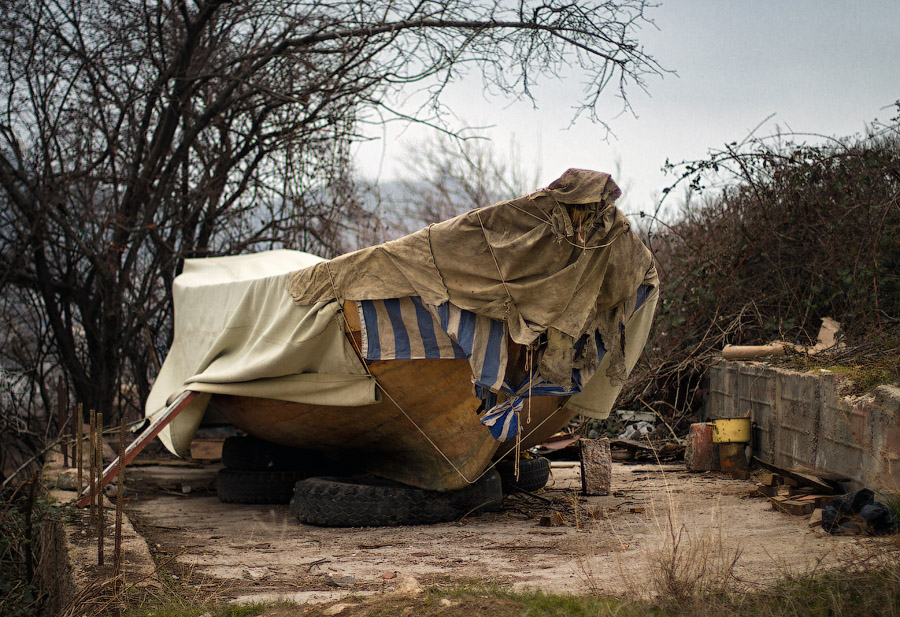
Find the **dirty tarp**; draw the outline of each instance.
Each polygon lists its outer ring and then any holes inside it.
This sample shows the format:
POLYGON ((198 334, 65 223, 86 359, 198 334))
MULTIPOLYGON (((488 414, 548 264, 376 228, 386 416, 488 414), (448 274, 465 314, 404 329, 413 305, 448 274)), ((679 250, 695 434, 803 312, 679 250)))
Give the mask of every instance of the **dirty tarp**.
MULTIPOLYGON (((447 301, 464 310, 506 322, 513 342, 529 346, 543 334, 547 335, 539 367, 544 378, 564 386, 571 382, 575 343, 587 333, 599 332, 606 350, 602 366, 607 384, 618 390, 626 376, 625 331, 627 305, 640 285, 659 285, 650 252, 631 230, 626 218, 613 204, 621 192, 608 174, 571 168, 547 187, 527 196, 474 210, 395 241, 357 251, 300 271, 291 277, 288 289, 299 306, 331 299, 376 300, 418 295, 426 304, 437 306, 447 301)), ((596 347, 581 351, 581 363, 596 364, 600 356, 596 347)), ((595 411, 604 416, 608 409, 595 411)))
POLYGON ((151 420, 163 412, 167 404, 186 388, 207 395, 198 397, 163 430, 159 437, 171 452, 185 454, 204 414, 211 393, 251 396, 322 405, 352 406, 370 404, 376 401, 375 385, 345 337, 339 302, 325 300, 301 307, 295 305, 284 290, 291 272, 322 261, 319 257, 296 251, 278 250, 243 256, 187 260, 182 274, 176 277, 173 287, 174 311, 174 340, 145 406, 145 413, 151 420))

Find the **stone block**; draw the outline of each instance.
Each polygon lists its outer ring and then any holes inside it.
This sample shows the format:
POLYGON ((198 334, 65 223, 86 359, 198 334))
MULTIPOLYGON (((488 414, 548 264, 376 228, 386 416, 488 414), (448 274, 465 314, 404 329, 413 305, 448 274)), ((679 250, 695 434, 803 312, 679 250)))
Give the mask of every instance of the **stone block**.
POLYGON ((582 491, 586 495, 610 495, 612 462, 609 439, 605 438, 598 439, 583 439, 579 440, 581 463, 582 491))

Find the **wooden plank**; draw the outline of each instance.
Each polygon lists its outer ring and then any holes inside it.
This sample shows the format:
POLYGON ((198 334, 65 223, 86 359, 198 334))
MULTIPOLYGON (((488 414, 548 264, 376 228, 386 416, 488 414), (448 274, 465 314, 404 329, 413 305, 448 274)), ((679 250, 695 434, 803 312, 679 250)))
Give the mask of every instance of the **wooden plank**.
POLYGON ((776 498, 769 499, 774 509, 796 516, 808 516, 815 510, 815 504, 809 501, 805 502, 795 500, 776 498))
POLYGON ((765 473, 760 478, 760 484, 764 486, 771 487, 775 486, 779 483, 777 475, 773 473, 765 473))
POLYGON ((820 508, 816 508, 811 515, 809 520, 808 525, 811 529, 821 526, 822 522, 823 514, 823 510, 820 508))
POLYGON ((190 447, 190 458, 196 460, 204 460, 209 461, 221 459, 224 439, 211 439, 199 438, 192 440, 190 447))
POLYGON ((621 447, 636 450, 641 450, 652 451, 655 449, 650 444, 643 442, 630 439, 619 438, 610 440, 610 447, 621 447))
POLYGON ((762 495, 768 497, 773 497, 777 495, 777 487, 773 486, 769 486, 764 484, 757 485, 757 491, 762 495))
POLYGON ((800 484, 811 486, 821 492, 826 493, 835 493, 836 491, 834 486, 828 482, 817 477, 809 473, 802 472, 794 469, 785 469, 761 460, 757 457, 754 457, 754 461, 766 469, 779 474, 800 484))
MULTIPOLYGON (((198 393, 191 391, 183 391, 166 409, 160 417, 144 430, 139 437, 126 448, 123 459, 116 457, 104 471, 100 485, 96 490, 101 494, 104 488, 118 473, 120 467, 128 464, 178 415, 193 401, 198 393)), ((88 489, 88 492, 82 491, 82 495, 76 505, 81 508, 86 507, 90 501, 90 493, 88 489)))
POLYGON ((812 494, 814 495, 799 496, 795 497, 794 500, 803 502, 808 501, 814 503, 816 508, 823 508, 828 502, 832 501, 836 497, 833 495, 828 495, 812 494))

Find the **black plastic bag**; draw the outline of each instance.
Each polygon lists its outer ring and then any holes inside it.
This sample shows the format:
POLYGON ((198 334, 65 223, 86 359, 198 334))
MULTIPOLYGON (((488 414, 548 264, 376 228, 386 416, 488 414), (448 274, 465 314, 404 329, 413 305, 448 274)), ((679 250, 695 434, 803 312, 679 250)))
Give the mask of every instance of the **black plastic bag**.
POLYGON ((834 534, 851 534, 882 535, 900 531, 900 520, 890 510, 887 506, 874 500, 874 493, 868 489, 863 489, 856 492, 840 496, 829 502, 823 509, 822 526, 825 531, 834 534))

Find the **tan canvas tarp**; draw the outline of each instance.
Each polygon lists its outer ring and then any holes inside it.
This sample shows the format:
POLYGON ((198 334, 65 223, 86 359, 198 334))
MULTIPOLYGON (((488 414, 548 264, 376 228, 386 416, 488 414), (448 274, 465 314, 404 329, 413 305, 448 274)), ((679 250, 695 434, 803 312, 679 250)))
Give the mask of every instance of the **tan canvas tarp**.
MULTIPOLYGON (((327 300, 298 308, 284 290, 291 272, 321 262, 320 258, 302 252, 281 250, 243 256, 187 260, 182 274, 176 278, 173 290, 175 319, 173 343, 146 403, 146 415, 152 419, 163 411, 169 400, 186 389, 202 392, 240 395, 325 405, 357 406, 376 402, 375 386, 344 335, 343 322, 337 312, 341 304, 327 300)), ((200 396, 160 434, 161 441, 173 452, 184 455, 203 416, 209 396, 200 396)))
POLYGON ((650 254, 630 228, 625 216, 612 204, 621 192, 607 174, 571 169, 550 186, 525 197, 474 210, 401 239, 326 261, 297 251, 277 251, 245 256, 189 260, 174 285, 175 333, 172 345, 146 405, 147 416, 155 419, 170 400, 186 388, 204 393, 160 435, 168 449, 184 454, 203 415, 210 393, 232 394, 329 406, 358 406, 376 402, 375 384, 347 341, 338 312, 344 300, 389 299, 416 295, 432 306, 449 301, 457 307, 507 323, 511 339, 526 346, 538 341, 541 376, 563 386, 571 379, 573 367, 600 366, 596 374, 568 404, 573 410, 604 418, 645 342, 657 297, 656 291, 633 316, 635 292, 641 284, 658 285, 650 254), (607 353, 600 362, 593 335, 581 354, 574 358, 573 341, 599 330, 607 353))
POLYGON ((599 329, 608 353, 604 367, 609 383, 620 386, 626 374, 624 342, 620 328, 627 320, 628 303, 641 283, 657 285, 651 254, 631 230, 626 218, 613 204, 621 192, 607 173, 570 169, 548 187, 521 198, 477 209, 392 242, 357 251, 297 272, 291 277, 289 290, 299 306, 334 298, 355 300, 384 299, 416 295, 432 306, 448 301, 462 309, 507 322, 512 340, 528 346, 546 331, 548 342, 541 359, 541 374, 557 383, 568 383, 573 365, 573 343, 582 335, 599 329))

